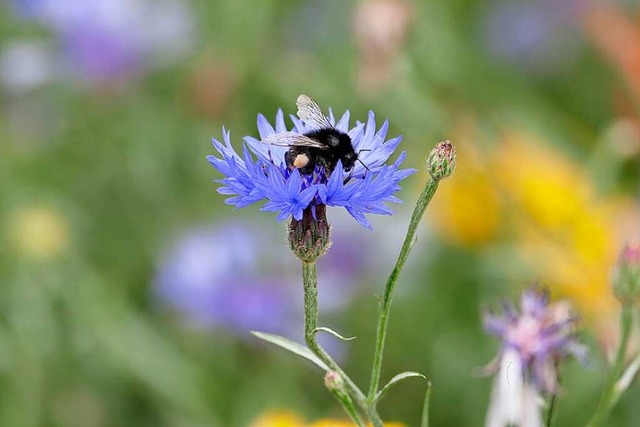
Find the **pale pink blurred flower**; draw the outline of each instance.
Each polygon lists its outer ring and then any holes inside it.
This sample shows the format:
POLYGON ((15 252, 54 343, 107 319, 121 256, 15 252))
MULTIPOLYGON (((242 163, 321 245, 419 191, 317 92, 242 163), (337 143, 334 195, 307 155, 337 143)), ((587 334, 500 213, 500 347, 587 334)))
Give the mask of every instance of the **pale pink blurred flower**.
POLYGON ((408 0, 362 0, 357 5, 354 18, 354 32, 359 54, 358 65, 358 82, 360 89, 364 92, 381 89, 385 86, 391 77, 393 63, 406 38, 411 20, 412 6, 408 0))
POLYGON ((586 348, 579 343, 575 335, 575 324, 577 319, 566 302, 550 304, 547 293, 529 289, 522 294, 520 310, 505 302, 504 313, 500 316, 485 312, 484 325, 486 331, 502 339, 502 347, 496 360, 486 369, 490 372, 495 372, 496 376, 490 404, 485 422, 486 427, 506 427, 512 425, 523 427, 535 427, 542 426, 541 408, 543 403, 542 396, 556 395, 559 389, 557 368, 560 362, 572 356, 580 360, 586 360, 586 348))

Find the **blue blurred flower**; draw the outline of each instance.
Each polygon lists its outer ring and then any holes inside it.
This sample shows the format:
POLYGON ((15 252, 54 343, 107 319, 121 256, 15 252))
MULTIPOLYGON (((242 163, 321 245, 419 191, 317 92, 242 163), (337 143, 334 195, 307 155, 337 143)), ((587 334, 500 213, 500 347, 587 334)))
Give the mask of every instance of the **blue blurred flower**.
POLYGON ((502 339, 502 347, 498 356, 488 369, 496 374, 496 378, 486 422, 487 427, 505 427, 509 425, 542 426, 540 408, 541 394, 556 394, 558 390, 558 364, 571 355, 582 361, 586 361, 586 347, 579 343, 575 334, 576 319, 566 302, 549 304, 548 294, 535 290, 528 290, 522 294, 520 312, 512 304, 506 303, 503 315, 485 313, 484 324, 486 331, 502 339))
POLYGON ((219 227, 201 227, 188 232, 175 243, 162 261, 154 281, 154 293, 161 304, 174 310, 196 327, 227 329, 244 333, 253 329, 266 330, 281 333, 296 319, 295 305, 292 301, 294 282, 284 274, 270 274, 262 270, 259 263, 265 248, 261 243, 266 240, 259 229, 239 224, 226 224, 219 227))
POLYGON ((145 0, 14 0, 12 4, 17 14, 24 19, 35 21, 49 28, 57 38, 60 46, 60 72, 88 83, 97 84, 127 80, 152 67, 157 66, 182 55, 192 43, 194 21, 187 4, 181 0, 163 0, 158 2, 145 0))
POLYGON ((507 0, 493 0, 488 3, 482 19, 484 38, 490 53, 499 59, 531 72, 546 73, 557 71, 562 69, 576 58, 580 47, 580 39, 578 18, 586 1, 582 0, 528 0, 515 2, 507 0))
MULTIPOLYGON (((222 329, 245 337, 250 330, 263 330, 302 339, 302 305, 303 291, 299 281, 299 267, 294 258, 278 256, 272 249, 276 231, 268 227, 238 222, 228 222, 197 227, 186 232, 172 243, 160 261, 153 283, 153 297, 160 306, 175 313, 190 326, 200 329, 222 329)), ((374 234, 343 232, 344 227, 335 227, 334 236, 339 245, 320 261, 321 266, 319 303, 324 312, 331 312, 344 307, 357 294, 359 287, 352 282, 363 282, 364 273, 371 265, 374 234)))
POLYGON ((384 165, 401 142, 402 136, 386 140, 389 123, 385 121, 377 130, 374 112, 370 112, 366 123, 357 122, 353 128, 349 126, 350 114, 348 110, 337 123, 331 111, 328 120, 339 130, 349 135, 362 163, 358 163, 346 174, 339 163, 329 177, 322 166, 317 165, 311 174, 301 174, 298 169, 290 170, 286 167, 284 156, 288 148, 266 144, 260 141, 271 134, 291 131, 303 134, 310 129, 298 117, 292 116, 293 128, 287 128, 281 109, 276 115, 275 129, 262 114, 258 115, 257 124, 260 140, 250 136, 244 138, 242 156, 238 155, 231 144, 229 132, 223 129, 223 143, 213 138, 213 144, 220 157, 211 155, 206 158, 226 178, 216 181, 223 185, 217 192, 234 197, 227 198, 226 203, 241 208, 264 199, 268 201, 260 210, 278 212, 277 220, 281 221, 291 216, 297 220, 301 220, 305 209, 319 205, 342 206, 363 226, 372 228, 364 214, 368 213, 389 215, 393 213, 384 203, 401 203, 393 194, 400 189, 399 182, 413 173, 415 169, 398 169, 407 154, 403 152, 392 165, 384 165))

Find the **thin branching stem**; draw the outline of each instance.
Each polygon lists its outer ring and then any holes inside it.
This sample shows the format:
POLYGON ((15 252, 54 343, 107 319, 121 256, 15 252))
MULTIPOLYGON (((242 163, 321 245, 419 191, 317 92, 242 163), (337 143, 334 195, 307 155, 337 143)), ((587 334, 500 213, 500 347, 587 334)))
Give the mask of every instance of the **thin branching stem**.
MULTIPOLYGON (((302 261, 302 268, 304 295, 305 331, 305 340, 308 348, 328 366, 332 370, 336 372, 342 377, 347 391, 353 398, 357 404, 367 415, 367 416, 376 427, 383 427, 382 422, 378 414, 367 405, 366 398, 364 394, 343 370, 318 343, 316 339, 316 334, 318 326, 318 304, 317 271, 315 262, 306 262, 302 261)), ((345 410, 356 424, 360 427, 364 427, 364 423, 357 413, 354 414, 353 408, 345 404, 342 400, 338 399, 345 410)))
POLYGON ((375 408, 376 404, 375 397, 378 391, 381 372, 382 361, 391 304, 393 292, 400 274, 411 251, 416 241, 416 232, 425 211, 436 191, 438 187, 438 181, 430 179, 425 186, 415 206, 405 239, 395 265, 387 281, 383 298, 381 302, 381 309, 377 327, 376 339, 374 357, 369 390, 367 398, 370 407, 375 408))
POLYGON ((602 396, 594 413, 591 419, 587 425, 589 427, 596 427, 602 425, 606 420, 616 401, 615 386, 619 379, 624 369, 624 362, 633 321, 633 311, 630 304, 623 304, 621 312, 621 320, 620 318, 621 332, 620 341, 613 364, 609 373, 602 396))

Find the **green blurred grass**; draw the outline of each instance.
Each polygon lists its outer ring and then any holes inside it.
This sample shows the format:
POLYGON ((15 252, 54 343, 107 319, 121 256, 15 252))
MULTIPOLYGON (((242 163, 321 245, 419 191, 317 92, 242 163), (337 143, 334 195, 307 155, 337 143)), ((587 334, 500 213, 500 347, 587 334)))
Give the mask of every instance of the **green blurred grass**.
MULTIPOLYGON (((56 117, 52 127, 35 119, 31 126, 45 128, 35 136, 15 131, 6 113, 0 116, 0 212, 2 239, 0 266, 0 426, 242 426, 259 413, 275 407, 287 407, 311 419, 340 414, 316 371, 290 356, 222 332, 195 334, 153 309, 148 290, 160 252, 176 232, 192 224, 238 216, 248 221, 260 213, 253 206, 240 214, 225 206, 210 180, 219 178, 206 162, 211 137, 219 137, 223 123, 238 143, 241 136, 255 134, 255 115, 260 111, 271 119, 279 106, 292 113, 295 96, 304 91, 339 112, 347 108, 361 120, 369 108, 391 121, 391 134, 404 134, 409 166, 420 167, 430 146, 451 133, 463 116, 474 116, 488 135, 505 127, 532 129, 578 159, 586 159, 604 130, 616 119, 611 94, 617 86, 616 76, 588 44, 572 68, 554 76, 533 76, 490 58, 477 36, 477 19, 483 3, 469 0, 416 2, 410 34, 397 57, 392 80, 383 92, 362 94, 356 88, 357 51, 352 36, 350 14, 355 4, 330 1, 320 25, 295 24, 302 15, 301 2, 281 1, 194 2, 200 38, 191 56, 170 69, 158 71, 124 90, 106 95, 55 84, 28 96, 51 105, 56 117), (10 238, 13 215, 30 206, 49 206, 59 213, 69 230, 69 247, 49 261, 34 259, 16 249, 10 238), (213 67, 229 67, 233 76, 229 97, 211 113, 194 107, 191 79, 205 59, 213 67)), ((487 276, 478 253, 446 245, 425 229, 429 262, 416 261, 401 280, 401 290, 393 309, 383 379, 403 370, 421 370, 433 381, 432 424, 454 427, 480 425, 488 400, 491 380, 473 377, 473 370, 487 363, 495 352, 495 343, 481 332, 479 304, 516 294, 521 285, 487 276)), ((360 298, 334 320, 341 329, 360 338, 350 345, 347 369, 360 384, 367 385, 376 311, 374 298, 360 298)), ((593 370, 569 365, 557 425, 580 425, 597 398, 602 366, 596 352, 593 370)), ((380 406, 385 417, 417 425, 425 385, 415 381, 398 386, 380 406)), ((637 425, 639 388, 633 386, 611 420, 611 425, 637 425)), ((21 37, 47 37, 36 28, 23 26, 3 13, 0 19, 0 41, 21 37)), ((401 196, 410 206, 425 176, 419 173, 408 182, 401 196)), ((370 283, 370 293, 381 293, 382 283, 370 283)), ((19 101, 4 96, 5 111, 19 101)))

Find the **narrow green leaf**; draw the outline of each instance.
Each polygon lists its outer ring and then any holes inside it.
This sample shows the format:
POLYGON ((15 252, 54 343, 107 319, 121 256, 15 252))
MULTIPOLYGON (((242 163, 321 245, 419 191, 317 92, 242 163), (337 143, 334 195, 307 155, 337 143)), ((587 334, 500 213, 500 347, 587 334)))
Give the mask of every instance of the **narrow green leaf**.
POLYGON ((421 427, 428 427, 429 425, 429 414, 430 398, 432 387, 432 386, 431 382, 428 382, 423 409, 421 424, 421 427))
POLYGON ((355 336, 351 337, 345 337, 331 329, 327 327, 319 327, 315 329, 314 328, 313 333, 314 335, 321 331, 329 333, 334 336, 341 340, 346 341, 350 341, 356 339, 356 337, 355 336))
POLYGON ((614 389, 614 393, 611 405, 612 408, 616 404, 622 394, 625 393, 628 388, 640 369, 640 355, 639 353, 627 367, 616 384, 614 389))
POLYGON ((276 345, 310 361, 327 372, 329 369, 325 364, 306 347, 302 345, 283 337, 273 334, 256 331, 252 331, 252 334, 263 340, 276 345))
POLYGON ((378 401, 383 397, 390 387, 403 380, 409 378, 417 377, 425 379, 427 378, 424 375, 417 372, 408 371, 398 374, 391 379, 385 386, 383 386, 377 394, 375 400, 378 401))

